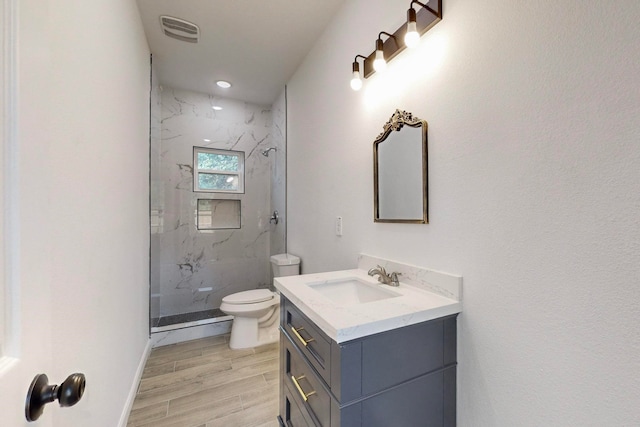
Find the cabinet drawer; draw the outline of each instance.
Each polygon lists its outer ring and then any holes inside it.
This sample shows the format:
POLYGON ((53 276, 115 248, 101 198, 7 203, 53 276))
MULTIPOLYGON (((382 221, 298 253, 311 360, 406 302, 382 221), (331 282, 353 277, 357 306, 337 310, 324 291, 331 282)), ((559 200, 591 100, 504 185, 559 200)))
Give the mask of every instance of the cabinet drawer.
POLYGON ((282 328, 305 356, 306 358, 321 376, 328 385, 330 385, 331 357, 331 342, 317 326, 303 315, 290 301, 284 299, 284 308, 282 318, 282 328))
POLYGON ((301 409, 296 400, 292 392, 285 386, 283 389, 283 410, 280 419, 281 424, 287 427, 315 427, 308 414, 304 412, 304 409, 301 409))
POLYGON ((313 421, 315 426, 320 427, 329 427, 331 422, 330 414, 331 400, 327 391, 324 387, 322 381, 293 344, 287 339, 280 340, 284 345, 282 351, 282 355, 284 359, 284 388, 288 388, 291 393, 295 395, 295 399, 303 413, 308 413, 313 421))

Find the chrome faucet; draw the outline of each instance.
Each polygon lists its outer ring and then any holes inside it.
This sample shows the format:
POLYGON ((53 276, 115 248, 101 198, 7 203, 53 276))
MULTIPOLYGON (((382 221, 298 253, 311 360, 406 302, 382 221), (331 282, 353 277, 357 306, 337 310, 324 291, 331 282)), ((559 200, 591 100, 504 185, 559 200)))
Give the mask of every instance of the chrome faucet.
POLYGON ((400 283, 399 282, 398 276, 402 274, 403 273, 393 272, 390 275, 391 281, 390 286, 398 287, 400 283))
POLYGON ((377 268, 373 268, 368 271, 368 275, 373 277, 378 274, 378 280, 380 283, 395 287, 399 287, 399 282, 398 277, 402 273, 392 272, 389 276, 384 268, 377 264, 377 268))

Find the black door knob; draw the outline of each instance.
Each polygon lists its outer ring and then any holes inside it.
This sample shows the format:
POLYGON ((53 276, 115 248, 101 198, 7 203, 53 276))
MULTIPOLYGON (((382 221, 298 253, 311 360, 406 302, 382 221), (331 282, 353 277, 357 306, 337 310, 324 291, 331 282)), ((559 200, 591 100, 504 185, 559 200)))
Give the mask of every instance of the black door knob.
POLYGON ((27 395, 25 407, 25 415, 28 422, 37 420, 42 415, 45 405, 57 399, 61 407, 67 407, 75 405, 83 396, 86 384, 85 374, 75 373, 69 376, 60 386, 48 384, 48 377, 44 374, 37 375, 32 382, 27 395))

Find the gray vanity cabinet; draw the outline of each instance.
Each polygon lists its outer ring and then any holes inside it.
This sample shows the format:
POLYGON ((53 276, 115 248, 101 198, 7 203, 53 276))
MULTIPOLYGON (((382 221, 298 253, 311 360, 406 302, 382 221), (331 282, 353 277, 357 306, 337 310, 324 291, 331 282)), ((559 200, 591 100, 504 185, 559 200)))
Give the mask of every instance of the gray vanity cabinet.
POLYGON ((388 331, 338 344, 327 336, 291 302, 282 295, 281 308, 281 354, 280 365, 281 379, 280 424, 291 427, 309 426, 316 427, 452 427, 456 425, 456 315, 441 318, 388 331))

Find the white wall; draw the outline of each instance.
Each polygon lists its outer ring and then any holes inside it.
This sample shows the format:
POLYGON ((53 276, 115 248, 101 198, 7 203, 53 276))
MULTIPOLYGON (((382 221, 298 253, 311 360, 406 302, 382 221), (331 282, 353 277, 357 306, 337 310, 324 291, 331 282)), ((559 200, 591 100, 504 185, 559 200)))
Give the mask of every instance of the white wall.
POLYGON ((37 245, 31 230, 25 237, 22 269, 39 278, 45 300, 51 307, 51 318, 41 318, 41 325, 51 337, 53 369, 47 373, 52 383, 57 384, 72 372, 84 372, 87 377, 87 389, 82 401, 72 409, 61 409, 50 405, 45 411, 55 426, 117 426, 148 338, 149 228, 148 216, 149 196, 149 53, 135 2, 130 0, 96 0, 89 2, 65 0, 20 1, 20 149, 22 224, 26 229, 38 231, 37 245))
POLYGON ((370 54, 379 31, 393 32, 405 20, 408 0, 350 0, 344 7, 288 84, 288 251, 302 257, 304 273, 355 267, 358 251, 464 276, 464 311, 459 319, 458 425, 462 426, 619 426, 640 424, 640 335, 638 326, 640 291, 640 148, 637 141, 640 124, 640 75, 636 66, 640 57, 640 2, 625 0, 608 5, 593 1, 533 2, 444 0, 444 19, 423 38, 416 51, 402 53, 389 64, 388 73, 367 79, 361 93, 349 90, 350 66, 355 54, 370 54), (429 122, 429 179, 430 225, 373 224, 372 142, 396 108, 407 110, 429 122), (333 232, 334 217, 343 215, 344 235, 337 238, 333 232))

